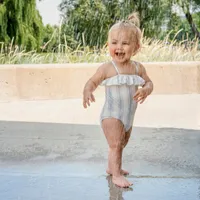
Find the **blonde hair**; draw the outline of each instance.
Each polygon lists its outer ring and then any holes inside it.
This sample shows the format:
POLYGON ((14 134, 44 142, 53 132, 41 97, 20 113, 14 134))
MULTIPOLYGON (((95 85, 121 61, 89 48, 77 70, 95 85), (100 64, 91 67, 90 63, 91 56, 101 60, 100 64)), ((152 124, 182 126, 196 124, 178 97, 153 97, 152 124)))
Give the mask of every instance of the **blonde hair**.
POLYGON ((135 43, 139 45, 139 47, 141 47, 141 43, 142 33, 140 29, 140 23, 139 14, 137 12, 133 12, 133 13, 129 15, 127 20, 122 20, 116 23, 110 28, 109 33, 114 29, 128 29, 132 31, 132 40, 133 38, 135 43))

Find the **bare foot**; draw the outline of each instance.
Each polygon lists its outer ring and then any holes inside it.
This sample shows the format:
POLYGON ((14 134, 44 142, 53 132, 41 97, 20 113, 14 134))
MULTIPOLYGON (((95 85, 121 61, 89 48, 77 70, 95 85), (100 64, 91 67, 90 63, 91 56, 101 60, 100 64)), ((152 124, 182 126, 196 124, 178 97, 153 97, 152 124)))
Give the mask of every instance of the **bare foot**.
POLYGON ((120 187, 125 188, 129 187, 134 184, 131 183, 127 180, 126 179, 124 176, 118 176, 120 177, 113 176, 112 178, 112 182, 116 185, 120 187))
MULTIPOLYGON (((122 174, 120 175, 129 175, 129 172, 125 170, 121 169, 120 173, 122 174)), ((107 169, 106 172, 107 174, 112 175, 112 173, 110 169, 107 169)))

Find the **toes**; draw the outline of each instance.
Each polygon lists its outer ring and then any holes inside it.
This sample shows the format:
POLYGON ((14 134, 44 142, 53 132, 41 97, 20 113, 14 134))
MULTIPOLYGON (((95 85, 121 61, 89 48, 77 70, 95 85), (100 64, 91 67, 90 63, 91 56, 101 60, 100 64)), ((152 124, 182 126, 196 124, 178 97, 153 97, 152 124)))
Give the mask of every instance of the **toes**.
POLYGON ((132 183, 127 180, 125 180, 125 187, 128 188, 128 187, 134 185, 132 183))
POLYGON ((125 171, 123 171, 122 174, 125 175, 129 175, 129 172, 125 171))
POLYGON ((125 183, 123 183, 122 182, 121 187, 126 188, 127 187, 125 183))
POLYGON ((125 184, 124 188, 128 188, 130 185, 129 184, 125 184))
POLYGON ((127 187, 131 186, 131 183, 127 181, 126 185, 127 187))
POLYGON ((111 171, 107 169, 106 172, 107 174, 112 175, 112 172, 111 171))
POLYGON ((129 175, 129 172, 125 170, 121 170, 121 173, 124 175, 129 175))
POLYGON ((132 186, 134 184, 130 182, 129 181, 129 186, 132 186))

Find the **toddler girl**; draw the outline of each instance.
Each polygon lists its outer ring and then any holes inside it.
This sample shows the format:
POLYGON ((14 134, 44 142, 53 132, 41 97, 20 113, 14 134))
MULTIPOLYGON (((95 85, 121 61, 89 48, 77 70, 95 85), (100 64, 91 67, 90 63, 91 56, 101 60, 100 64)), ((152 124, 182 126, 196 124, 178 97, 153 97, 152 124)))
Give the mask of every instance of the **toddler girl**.
POLYGON ((141 63, 131 60, 131 57, 135 55, 139 50, 141 46, 141 31, 139 28, 139 20, 137 14, 135 13, 129 16, 128 20, 118 22, 111 27, 108 34, 108 46, 110 55, 112 58, 111 62, 104 63, 98 68, 96 72, 87 82, 84 88, 83 95, 83 105, 85 109, 90 103, 95 101, 93 91, 100 85, 105 86, 105 103, 100 116, 101 125, 109 146, 108 161, 108 167, 106 171, 108 174, 112 175, 112 182, 120 187, 128 187, 132 185, 124 176, 128 174, 128 172, 122 169, 122 155, 123 149, 127 144, 131 134, 133 121, 138 102, 142 104, 153 89, 153 84, 148 76, 144 67, 141 63), (142 86, 139 89, 138 86, 142 86))

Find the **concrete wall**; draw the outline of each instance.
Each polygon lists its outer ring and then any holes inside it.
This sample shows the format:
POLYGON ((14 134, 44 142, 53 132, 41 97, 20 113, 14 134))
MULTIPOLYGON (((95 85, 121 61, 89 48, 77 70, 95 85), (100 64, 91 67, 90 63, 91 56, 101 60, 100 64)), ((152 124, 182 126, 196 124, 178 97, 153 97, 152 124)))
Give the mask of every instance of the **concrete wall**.
MULTIPOLYGON (((100 63, 94 63, 90 64, 86 63, 80 63, 78 64, 65 64, 31 65, 0 65, 0 100, 27 99, 27 100, 36 99, 54 99, 77 98, 82 98, 82 91, 85 83, 88 79, 96 70, 100 63)), ((200 62, 158 62, 154 63, 143 63, 150 77, 154 83, 154 94, 179 94, 200 93, 200 62)), ((103 87, 99 87, 95 92, 96 96, 100 97, 103 95, 104 91, 103 87)))

